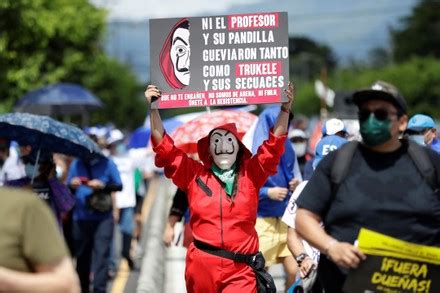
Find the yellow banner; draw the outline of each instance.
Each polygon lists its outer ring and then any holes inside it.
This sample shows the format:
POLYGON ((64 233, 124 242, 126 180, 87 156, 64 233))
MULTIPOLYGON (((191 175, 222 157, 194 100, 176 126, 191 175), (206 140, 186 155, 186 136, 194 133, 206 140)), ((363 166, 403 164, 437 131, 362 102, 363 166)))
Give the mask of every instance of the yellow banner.
POLYGON ((361 251, 366 254, 381 256, 395 257, 430 263, 440 265, 440 248, 416 244, 404 241, 376 232, 363 228, 360 231, 358 238, 358 245, 361 251))

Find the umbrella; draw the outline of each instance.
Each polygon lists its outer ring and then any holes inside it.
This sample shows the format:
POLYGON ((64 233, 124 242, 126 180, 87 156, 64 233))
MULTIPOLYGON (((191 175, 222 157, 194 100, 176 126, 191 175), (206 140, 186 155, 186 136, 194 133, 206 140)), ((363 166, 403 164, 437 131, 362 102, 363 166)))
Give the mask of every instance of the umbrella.
POLYGON ((174 132, 171 134, 176 146, 188 153, 193 153, 197 152, 197 141, 206 135, 215 127, 228 123, 235 123, 241 139, 245 133, 249 130, 254 122, 257 118, 257 116, 249 112, 228 110, 217 110, 219 111, 208 112, 176 128, 174 132))
POLYGON ((87 160, 91 159, 95 156, 103 155, 98 145, 91 140, 82 130, 72 125, 60 122, 49 117, 25 113, 9 113, 0 115, 0 137, 2 137, 17 141, 19 144, 30 145, 34 148, 68 155, 81 158, 87 160))
POLYGON ((99 99, 86 89, 79 85, 67 83, 60 83, 47 86, 29 92, 14 104, 14 111, 19 112, 25 112, 44 115, 71 115, 82 114, 86 111, 102 107, 103 103, 99 99))
POLYGON ((143 126, 138 128, 131 134, 130 139, 127 146, 129 149, 134 148, 143 148, 148 146, 150 137, 150 128, 144 127, 143 126))

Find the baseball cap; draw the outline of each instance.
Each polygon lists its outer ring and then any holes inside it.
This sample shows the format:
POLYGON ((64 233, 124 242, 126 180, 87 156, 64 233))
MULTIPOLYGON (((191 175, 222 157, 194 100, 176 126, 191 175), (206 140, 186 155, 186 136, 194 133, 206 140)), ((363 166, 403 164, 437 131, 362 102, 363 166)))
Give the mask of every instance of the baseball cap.
POLYGON ((307 135, 303 130, 299 129, 294 129, 290 131, 289 131, 288 135, 288 139, 292 139, 293 138, 298 137, 306 139, 309 137, 307 135))
POLYGON ((122 142, 122 141, 124 138, 124 136, 122 132, 118 129, 112 129, 109 134, 109 136, 106 141, 108 145, 110 145, 117 142, 122 142))
POLYGON ((330 135, 322 138, 318 143, 316 147, 315 153, 315 157, 313 163, 313 168, 315 169, 321 160, 329 153, 339 148, 343 145, 348 142, 348 140, 339 136, 335 135, 330 135))
POLYGON ((353 94, 353 102, 358 106, 364 102, 368 100, 378 99, 387 101, 391 103, 399 110, 403 113, 407 113, 407 107, 406 102, 403 96, 399 92, 397 88, 393 85, 389 83, 379 80, 374 83, 370 88, 357 91, 353 94))
POLYGON ((425 129, 435 128, 435 123, 433 119, 430 116, 422 114, 417 114, 410 118, 410 119, 408 123, 407 130, 417 131, 417 132, 421 131, 425 129))
POLYGON ((333 135, 341 131, 347 132, 347 131, 344 124, 342 120, 334 118, 327 121, 326 121, 322 129, 322 135, 324 136, 329 135, 333 135))

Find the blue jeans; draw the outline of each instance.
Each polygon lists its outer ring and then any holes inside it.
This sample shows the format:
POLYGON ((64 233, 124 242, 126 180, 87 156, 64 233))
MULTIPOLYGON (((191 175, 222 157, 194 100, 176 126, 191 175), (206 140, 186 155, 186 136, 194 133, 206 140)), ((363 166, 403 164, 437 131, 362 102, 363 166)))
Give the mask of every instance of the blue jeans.
POLYGON ((102 220, 77 220, 73 222, 73 235, 75 247, 75 256, 77 262, 76 269, 80 279, 81 289, 83 293, 89 292, 90 286, 90 274, 92 266, 92 255, 93 257, 93 266, 94 270, 93 287, 94 292, 107 292, 108 270, 108 260, 110 253, 110 244, 112 240, 114 227, 113 218, 110 217, 102 220))
POLYGON ((132 235, 133 234, 134 226, 134 207, 130 207, 128 208, 124 208, 120 209, 119 228, 120 226, 121 233, 126 234, 132 235))
MULTIPOLYGON (((121 232, 122 236, 122 256, 126 258, 130 258, 129 255, 131 244, 131 239, 133 234, 134 226, 134 215, 135 207, 130 207, 128 208, 124 208, 120 209, 119 220, 119 228, 121 232)), ((114 248, 114 243, 115 239, 113 237, 111 245, 111 251, 109 259, 109 265, 110 269, 116 269, 117 253, 114 248)))

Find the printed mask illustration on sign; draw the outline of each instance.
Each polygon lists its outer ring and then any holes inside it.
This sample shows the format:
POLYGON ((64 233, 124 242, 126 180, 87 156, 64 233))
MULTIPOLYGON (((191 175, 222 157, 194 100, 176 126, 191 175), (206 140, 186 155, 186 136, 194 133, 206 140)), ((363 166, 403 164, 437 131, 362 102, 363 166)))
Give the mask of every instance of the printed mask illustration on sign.
POLYGON ((184 18, 175 24, 166 39, 160 54, 160 67, 163 75, 170 86, 176 89, 181 89, 190 84, 190 50, 189 35, 190 37, 189 23, 188 19, 184 18))

